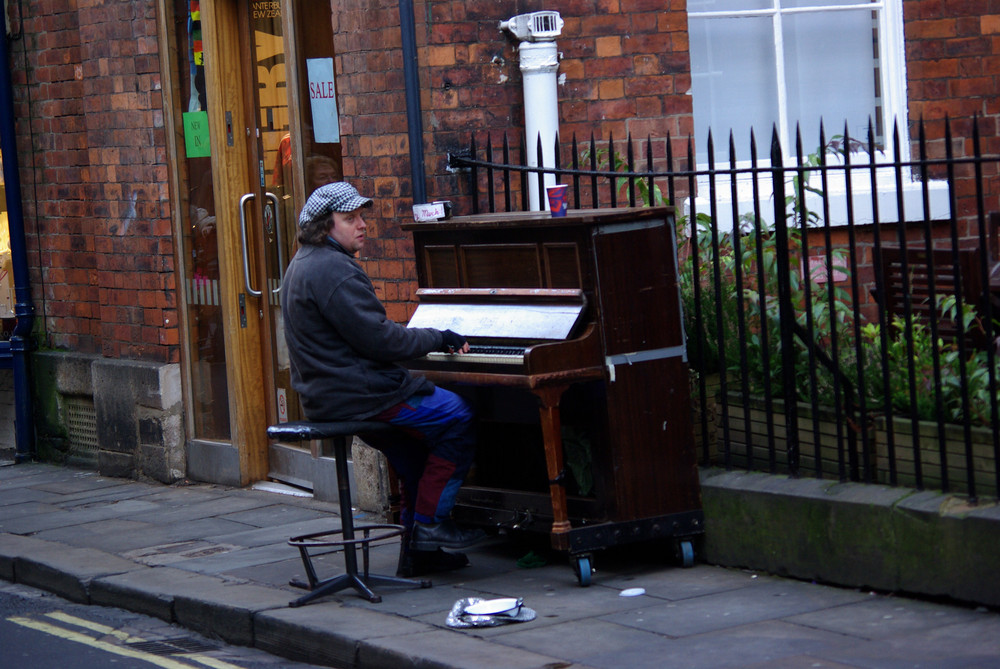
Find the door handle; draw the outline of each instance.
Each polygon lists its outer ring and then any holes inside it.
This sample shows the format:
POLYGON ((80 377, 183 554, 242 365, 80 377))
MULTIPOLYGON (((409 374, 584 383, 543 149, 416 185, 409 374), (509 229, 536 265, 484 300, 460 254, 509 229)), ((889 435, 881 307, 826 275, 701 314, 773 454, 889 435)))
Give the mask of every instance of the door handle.
POLYGON ((246 203, 257 196, 253 193, 246 193, 240 198, 239 205, 239 216, 241 235, 241 241, 243 268, 246 292, 255 297, 261 297, 262 291, 254 289, 251 284, 249 254, 247 242, 247 232, 245 208, 246 203))
POLYGON ((280 292, 280 288, 283 281, 285 263, 282 249, 284 238, 283 234, 279 203, 279 199, 277 195, 271 192, 266 192, 266 196, 273 206, 275 221, 275 240, 277 248, 278 264, 278 280, 277 285, 271 292, 276 294, 280 292))

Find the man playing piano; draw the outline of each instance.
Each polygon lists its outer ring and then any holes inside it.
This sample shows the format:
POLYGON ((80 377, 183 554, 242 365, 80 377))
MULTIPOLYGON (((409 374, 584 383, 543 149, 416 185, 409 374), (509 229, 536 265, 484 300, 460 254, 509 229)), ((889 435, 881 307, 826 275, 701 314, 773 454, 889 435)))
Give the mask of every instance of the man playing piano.
POLYGON ((458 568, 469 564, 465 554, 441 550, 466 548, 487 537, 482 530, 459 528, 450 517, 456 495, 472 463, 475 444, 474 414, 462 398, 405 369, 398 363, 423 356, 432 351, 463 353, 469 351, 465 338, 451 331, 428 328, 408 328, 389 320, 369 278, 354 257, 364 245, 366 225, 361 211, 373 203, 344 181, 318 187, 309 197, 299 217, 299 249, 288 266, 281 287, 281 305, 291 365, 292 384, 299 395, 306 417, 313 421, 374 420, 398 426, 398 432, 362 435, 365 441, 383 452, 396 472, 402 488, 401 521, 405 528, 400 575, 409 576, 458 568))

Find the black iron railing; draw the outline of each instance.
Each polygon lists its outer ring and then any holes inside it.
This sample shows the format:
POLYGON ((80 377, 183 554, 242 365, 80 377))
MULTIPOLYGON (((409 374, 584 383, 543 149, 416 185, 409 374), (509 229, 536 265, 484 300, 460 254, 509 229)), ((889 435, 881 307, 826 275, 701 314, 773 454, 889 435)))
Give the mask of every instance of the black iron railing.
POLYGON ((531 178, 540 194, 551 181, 569 184, 571 209, 672 204, 676 212, 679 262, 698 444, 703 464, 934 489, 976 496, 996 496, 1000 477, 1000 424, 995 343, 1000 331, 1000 275, 993 277, 997 263, 996 230, 1000 215, 985 205, 996 201, 1000 156, 982 154, 977 123, 963 139, 969 155, 954 156, 951 123, 944 122, 944 156, 933 157, 921 123, 912 148, 917 158, 903 159, 907 147, 896 128, 890 151, 844 134, 827 139, 822 128, 815 152, 805 152, 800 136, 793 156, 788 159, 774 134, 766 159, 760 158, 752 135, 749 156, 737 156, 730 138, 727 165, 716 166, 713 139, 708 135, 708 166, 695 166, 693 142, 664 139, 556 142, 556 165, 529 168, 523 139, 513 148, 505 135, 498 150, 488 136, 482 149, 474 137, 467 153, 451 156, 451 166, 468 171, 474 212, 528 210, 531 178))

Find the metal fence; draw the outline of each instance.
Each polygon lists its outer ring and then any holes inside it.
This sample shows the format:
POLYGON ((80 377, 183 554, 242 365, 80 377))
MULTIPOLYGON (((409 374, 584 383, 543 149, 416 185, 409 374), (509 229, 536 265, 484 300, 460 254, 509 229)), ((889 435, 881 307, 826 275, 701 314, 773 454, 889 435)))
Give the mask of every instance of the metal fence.
POLYGON ((996 203, 1000 156, 983 155, 976 122, 959 138, 945 121, 942 140, 928 141, 922 123, 911 146, 894 130, 891 148, 852 139, 847 131, 828 140, 821 128, 816 151, 804 152, 801 137, 789 161, 774 135, 767 156, 759 157, 753 135, 748 156, 737 156, 731 137, 725 166, 716 165, 713 138, 708 135, 708 166, 696 169, 692 139, 556 141, 556 166, 532 167, 523 141, 512 147, 505 136, 497 149, 489 138, 450 158, 452 167, 468 171, 475 212, 527 210, 532 189, 537 194, 554 181, 569 185, 571 209, 673 204, 676 216, 681 293, 690 366, 695 437, 702 464, 804 476, 935 489, 975 497, 997 495, 1000 455, 996 340, 1000 330, 1000 275, 994 277, 997 215, 985 203, 996 203))

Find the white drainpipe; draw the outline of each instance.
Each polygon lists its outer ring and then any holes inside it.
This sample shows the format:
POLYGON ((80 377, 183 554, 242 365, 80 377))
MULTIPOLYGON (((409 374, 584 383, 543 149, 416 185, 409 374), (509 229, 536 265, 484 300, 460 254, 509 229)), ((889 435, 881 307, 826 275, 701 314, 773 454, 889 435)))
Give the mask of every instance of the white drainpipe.
MULTIPOLYGON (((558 111, 557 78, 559 55, 555 39, 561 32, 563 21, 557 12, 543 11, 516 16, 500 23, 500 30, 508 30, 521 40, 518 49, 523 85, 527 163, 529 167, 555 167, 554 149, 559 126, 558 111), (540 161, 537 148, 540 137, 542 148, 540 161)), ((533 210, 543 210, 547 208, 547 200, 539 195, 537 174, 529 172, 528 179, 529 206, 533 210)), ((556 181, 554 174, 544 174, 544 187, 555 185, 556 181)))

